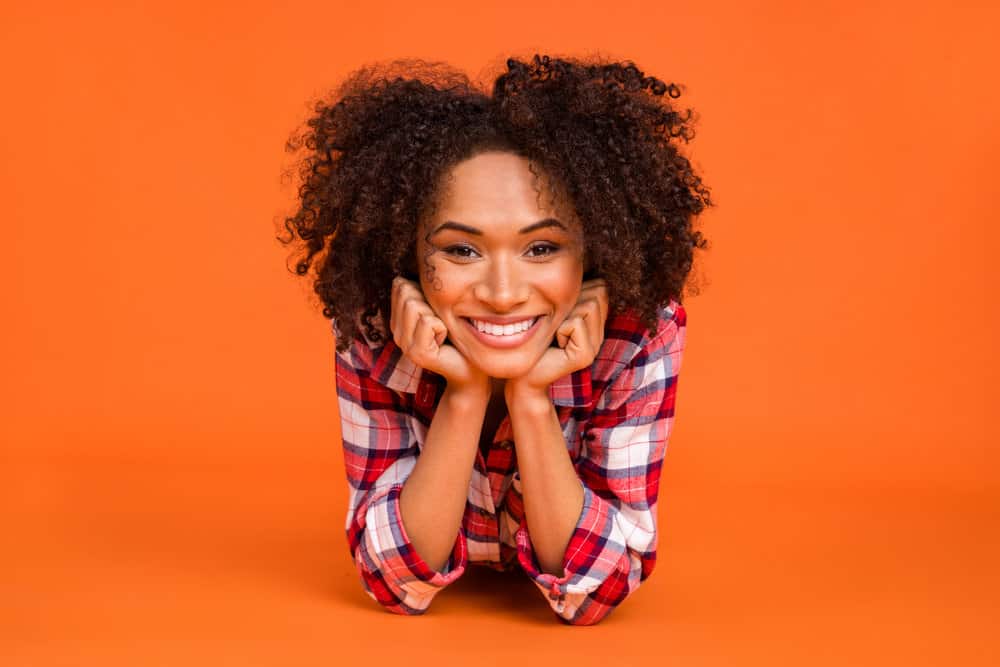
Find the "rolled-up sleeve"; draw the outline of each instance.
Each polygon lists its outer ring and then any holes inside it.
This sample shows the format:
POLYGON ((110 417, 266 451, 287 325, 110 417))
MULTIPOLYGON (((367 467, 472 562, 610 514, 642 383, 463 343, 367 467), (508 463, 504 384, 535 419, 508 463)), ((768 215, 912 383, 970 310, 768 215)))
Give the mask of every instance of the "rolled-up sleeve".
POLYGON ((542 571, 531 542, 526 519, 522 519, 516 534, 519 562, 545 596, 558 618, 571 625, 590 625, 601 621, 649 577, 655 565, 658 539, 657 524, 657 501, 661 468, 673 422, 676 391, 686 328, 684 308, 679 307, 606 387, 584 429, 581 455, 575 465, 583 490, 583 506, 563 559, 564 573, 561 577, 542 571))
POLYGON ((404 615, 424 614, 437 593, 462 575, 467 565, 467 544, 460 528, 452 552, 440 571, 432 570, 416 552, 401 519, 399 497, 404 484, 415 465, 419 451, 408 421, 411 417, 410 401, 408 397, 374 380, 370 375, 375 353, 362 342, 336 354, 336 379, 346 475, 349 483, 349 501, 345 527, 351 555, 367 594, 387 610, 404 615))

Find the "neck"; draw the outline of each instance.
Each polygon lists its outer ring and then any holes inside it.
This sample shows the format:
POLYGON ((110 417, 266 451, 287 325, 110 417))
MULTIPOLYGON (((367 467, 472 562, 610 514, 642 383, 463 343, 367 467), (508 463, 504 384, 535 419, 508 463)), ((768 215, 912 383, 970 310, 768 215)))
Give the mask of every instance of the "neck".
POLYGON ((496 378, 490 377, 491 389, 491 396, 494 398, 502 398, 506 382, 506 378, 496 378))

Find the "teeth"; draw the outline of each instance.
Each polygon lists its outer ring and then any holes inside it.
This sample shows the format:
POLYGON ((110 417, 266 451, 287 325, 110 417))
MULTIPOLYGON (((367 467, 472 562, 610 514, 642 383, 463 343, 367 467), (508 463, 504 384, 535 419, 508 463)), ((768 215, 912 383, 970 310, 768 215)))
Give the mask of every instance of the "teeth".
POLYGON ((519 333, 529 328, 533 323, 535 319, 529 319, 516 323, 505 325, 501 325, 475 320, 471 320, 478 330, 496 336, 507 336, 519 333))

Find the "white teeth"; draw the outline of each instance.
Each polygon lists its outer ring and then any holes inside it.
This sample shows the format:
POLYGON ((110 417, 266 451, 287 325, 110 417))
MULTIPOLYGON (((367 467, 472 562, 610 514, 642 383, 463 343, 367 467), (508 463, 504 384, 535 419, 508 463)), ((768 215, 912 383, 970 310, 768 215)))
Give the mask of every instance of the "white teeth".
POLYGON ((530 319, 515 323, 505 325, 501 325, 475 320, 471 320, 478 330, 496 336, 507 336, 522 332, 530 328, 535 319, 530 319))

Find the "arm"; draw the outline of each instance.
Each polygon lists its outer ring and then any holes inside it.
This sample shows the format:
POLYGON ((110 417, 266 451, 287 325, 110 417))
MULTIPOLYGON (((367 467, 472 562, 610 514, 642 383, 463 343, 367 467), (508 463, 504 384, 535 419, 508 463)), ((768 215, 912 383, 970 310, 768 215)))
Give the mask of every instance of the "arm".
POLYGON ((519 561, 561 619, 575 625, 593 625, 605 617, 651 574, 656 560, 657 530, 657 501, 660 470, 672 426, 677 382, 685 331, 685 313, 679 306, 674 314, 615 377, 600 396, 583 435, 583 453, 575 464, 571 464, 554 409, 526 411, 516 418, 521 430, 515 426, 520 478, 514 489, 523 496, 524 517, 516 534, 519 561), (567 471, 568 463, 576 471, 572 479, 567 471), (574 523, 568 519, 578 509, 574 523))
POLYGON ((584 498, 583 488, 567 452, 565 440, 555 407, 548 395, 528 396, 521 395, 509 405, 511 423, 518 454, 518 466, 526 524, 541 571, 558 576, 563 574, 563 556, 581 514, 584 498))
POLYGON ((425 613, 436 593, 462 575, 466 564, 466 543, 460 527, 479 432, 461 424, 481 424, 486 405, 475 422, 476 403, 456 399, 446 391, 431 425, 420 457, 411 424, 410 400, 369 377, 375 354, 363 341, 336 355, 337 386, 346 470, 350 488, 346 527, 350 551, 367 594, 391 612, 410 615, 425 613))
POLYGON ((478 441, 488 402, 488 397, 477 397, 458 393, 446 387, 427 432, 423 450, 401 492, 399 503, 404 525, 417 552, 432 569, 437 570, 443 566, 454 546, 454 536, 459 529, 466 505, 478 441))

